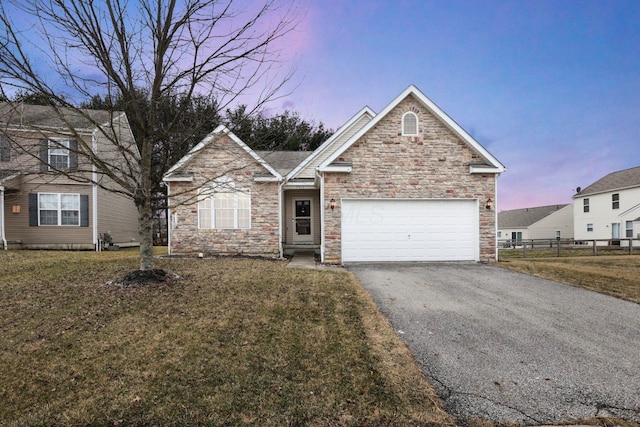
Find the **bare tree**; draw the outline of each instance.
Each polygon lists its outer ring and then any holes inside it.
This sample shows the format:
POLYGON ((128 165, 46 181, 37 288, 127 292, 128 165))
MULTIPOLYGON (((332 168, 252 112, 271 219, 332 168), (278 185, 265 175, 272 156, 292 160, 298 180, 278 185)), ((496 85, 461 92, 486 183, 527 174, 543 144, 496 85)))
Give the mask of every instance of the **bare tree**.
MULTIPOLYGON (((120 107, 126 113, 136 139, 137 151, 134 161, 115 165, 115 159, 104 161, 90 144, 79 144, 78 155, 86 158, 101 174, 119 185, 119 190, 133 199, 138 211, 140 242, 140 269, 152 269, 152 201, 163 174, 172 163, 153 164, 168 140, 174 147, 189 143, 190 134, 181 135, 176 132, 189 102, 183 102, 169 123, 161 123, 162 101, 175 94, 187 101, 196 96, 214 98, 220 112, 239 103, 252 102, 250 111, 259 111, 265 103, 276 98, 292 74, 282 72, 278 45, 295 27, 300 12, 292 1, 264 0, 260 4, 230 0, 111 0, 97 1, 75 0, 3 0, 0 4, 0 93, 6 96, 9 91, 27 91, 49 100, 64 121, 62 110, 71 109, 91 122, 92 116, 68 99, 89 99, 98 92, 108 99, 122 99, 120 107), (183 138, 177 145, 176 138, 183 138)), ((126 152, 131 148, 119 141, 117 132, 105 130, 104 135, 117 150, 126 152)))

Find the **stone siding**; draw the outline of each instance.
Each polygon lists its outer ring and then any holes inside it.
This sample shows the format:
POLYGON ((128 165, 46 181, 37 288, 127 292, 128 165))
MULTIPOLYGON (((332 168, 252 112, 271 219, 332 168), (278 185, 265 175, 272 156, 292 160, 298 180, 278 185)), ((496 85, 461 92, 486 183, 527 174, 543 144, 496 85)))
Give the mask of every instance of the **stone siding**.
POLYGON ((255 174, 264 176, 267 170, 225 134, 220 136, 192 158, 179 172, 194 175, 194 182, 170 182, 171 206, 170 232, 171 236, 170 249, 172 254, 203 253, 209 255, 221 254, 278 257, 279 253, 279 205, 278 182, 254 182, 255 174), (237 190, 251 192, 251 227, 247 229, 199 229, 197 197, 199 188, 211 184, 222 176, 232 179, 237 190))
POLYGON ((490 198, 495 201, 495 174, 470 174, 470 163, 482 161, 482 157, 431 112, 412 96, 408 96, 344 153, 340 160, 352 161, 352 173, 324 173, 324 200, 336 199, 338 203, 334 212, 325 207, 325 263, 341 263, 341 222, 340 199, 347 198, 458 198, 479 200, 479 253, 481 261, 494 261, 496 252, 495 243, 495 211, 485 209, 486 200, 490 198), (419 121, 419 136, 401 136, 402 115, 408 111, 412 111, 417 114, 419 121))

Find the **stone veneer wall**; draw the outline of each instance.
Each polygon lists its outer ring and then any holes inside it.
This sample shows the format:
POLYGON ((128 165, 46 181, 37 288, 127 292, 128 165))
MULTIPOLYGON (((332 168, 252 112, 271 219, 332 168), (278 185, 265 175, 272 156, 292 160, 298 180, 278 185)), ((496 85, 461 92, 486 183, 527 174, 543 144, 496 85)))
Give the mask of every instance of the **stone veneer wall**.
POLYGON ((481 156, 437 118, 413 96, 409 96, 345 152, 340 160, 353 161, 352 173, 324 173, 324 200, 336 199, 339 203, 333 213, 328 207, 325 211, 325 263, 341 263, 341 224, 340 199, 345 198, 464 198, 479 199, 480 251, 480 261, 494 261, 496 252, 495 241, 495 211, 485 209, 485 201, 490 198, 495 201, 495 174, 471 174, 469 163, 483 160, 481 156), (419 117, 419 135, 414 137, 400 135, 402 115, 408 111, 413 111, 419 117))
POLYGON ((278 213, 279 209, 278 182, 258 183, 254 181, 254 174, 264 175, 268 171, 227 136, 220 136, 215 142, 210 144, 196 155, 180 172, 194 174, 194 182, 170 182, 171 205, 178 205, 171 210, 172 216, 170 223, 171 231, 171 254, 199 253, 212 254, 263 256, 278 257, 279 253, 278 213), (251 229, 198 229, 197 196, 199 187, 207 184, 223 175, 233 179, 236 189, 251 191, 251 229))

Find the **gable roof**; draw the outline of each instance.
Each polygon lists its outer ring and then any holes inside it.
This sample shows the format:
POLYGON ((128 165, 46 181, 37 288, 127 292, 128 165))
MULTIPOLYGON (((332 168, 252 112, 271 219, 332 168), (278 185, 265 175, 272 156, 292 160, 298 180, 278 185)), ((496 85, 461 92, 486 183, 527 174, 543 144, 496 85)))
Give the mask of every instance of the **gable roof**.
POLYGON ((255 160, 267 170, 270 176, 268 179, 282 180, 283 176, 270 165, 259 155, 236 136, 233 132, 223 125, 220 125, 211 132, 172 167, 164 174, 163 181, 189 181, 193 178, 179 173, 182 168, 195 156, 206 147, 220 135, 227 135, 232 141, 238 145, 255 160))
POLYGON ((322 156, 330 155, 329 150, 339 148, 335 146, 341 138, 347 137, 350 132, 355 132, 360 129, 354 128, 363 120, 371 119, 376 116, 375 112, 367 106, 365 106, 357 113, 352 117, 343 125, 328 139, 315 150, 312 155, 307 158, 288 174, 287 180, 293 179, 306 168, 311 165, 322 160, 322 156))
POLYGON ((461 127, 414 85, 410 85, 358 132, 349 139, 320 165, 321 170, 327 167, 338 158, 352 145, 378 123, 407 97, 412 95, 429 110, 444 124, 474 149, 486 160, 488 164, 478 165, 470 164, 471 172, 492 173, 499 173, 504 172, 506 168, 476 140, 461 127))
POLYGON ((636 167, 614 172, 611 173, 598 180, 587 187, 574 196, 574 198, 594 194, 623 189, 636 187, 640 186, 640 166, 636 167))
POLYGON ((569 205, 567 204, 562 204, 558 205, 554 205, 526 208, 504 211, 498 213, 498 228, 524 228, 532 225, 555 212, 556 212, 569 205))
POLYGON ((0 123, 8 127, 28 129, 68 129, 70 126, 78 130, 92 130, 96 128, 96 124, 103 124, 122 114, 122 112, 116 111, 112 112, 104 110, 81 109, 77 110, 68 108, 26 104, 21 102, 20 103, 2 102, 0 105, 0 123), (65 118, 66 122, 60 118, 60 114, 65 118))
POLYGON ((256 153, 283 176, 287 174, 302 162, 310 156, 314 152, 308 151, 256 151, 256 153))

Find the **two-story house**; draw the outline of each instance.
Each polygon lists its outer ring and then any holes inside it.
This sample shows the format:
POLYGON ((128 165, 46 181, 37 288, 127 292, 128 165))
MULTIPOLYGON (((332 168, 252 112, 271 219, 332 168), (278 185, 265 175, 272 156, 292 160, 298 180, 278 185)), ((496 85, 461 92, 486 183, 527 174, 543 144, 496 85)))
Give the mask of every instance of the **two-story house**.
POLYGON ((0 248, 51 249, 96 249, 105 233, 111 236, 113 243, 122 247, 139 245, 137 211, 133 202, 114 182, 95 168, 83 154, 83 147, 88 147, 103 161, 116 166, 120 155, 108 135, 116 135, 119 141, 128 141, 136 154, 135 143, 126 115, 106 111, 90 110, 76 111, 60 109, 61 115, 50 107, 17 103, 0 103, 0 248))
POLYGON ((548 239, 554 239, 558 238, 567 239, 573 238, 574 229, 573 224, 573 205, 563 204, 561 205, 554 205, 525 208, 503 211, 498 214, 498 239, 504 243, 520 245, 523 240, 548 239))
MULTIPOLYGON (((587 187, 578 191, 574 198, 574 239, 579 240, 597 240, 602 239, 616 242, 621 239, 640 238, 640 166, 610 173, 587 187)), ((623 241, 621 245, 627 245, 623 241)))

